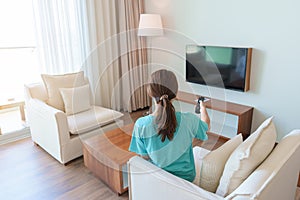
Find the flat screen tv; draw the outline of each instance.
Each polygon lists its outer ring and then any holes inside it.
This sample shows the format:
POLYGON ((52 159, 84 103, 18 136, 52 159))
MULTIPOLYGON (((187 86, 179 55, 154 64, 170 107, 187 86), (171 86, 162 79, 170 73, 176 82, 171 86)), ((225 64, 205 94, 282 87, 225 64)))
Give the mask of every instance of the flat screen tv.
POLYGON ((194 83, 212 86, 241 91, 248 91, 250 83, 250 74, 251 60, 252 48, 226 47, 209 46, 191 45, 186 45, 186 81, 194 83))

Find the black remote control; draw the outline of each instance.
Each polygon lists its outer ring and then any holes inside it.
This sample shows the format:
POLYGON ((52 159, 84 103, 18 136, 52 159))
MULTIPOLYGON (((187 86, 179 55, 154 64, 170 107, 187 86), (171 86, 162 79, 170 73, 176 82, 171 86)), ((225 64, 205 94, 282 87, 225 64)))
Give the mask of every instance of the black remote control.
POLYGON ((195 109, 195 113, 198 114, 202 113, 200 111, 200 101, 204 102, 202 101, 204 101, 204 97, 200 96, 198 99, 195 109))

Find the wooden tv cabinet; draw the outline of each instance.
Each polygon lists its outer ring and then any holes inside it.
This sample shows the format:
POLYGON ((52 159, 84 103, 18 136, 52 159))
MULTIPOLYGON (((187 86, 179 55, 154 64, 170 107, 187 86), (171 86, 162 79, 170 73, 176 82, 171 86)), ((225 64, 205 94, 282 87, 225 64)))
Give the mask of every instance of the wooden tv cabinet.
MULTIPOLYGON (((237 116, 238 120, 237 125, 237 132, 236 134, 242 133, 244 139, 245 139, 250 135, 251 131, 252 120, 253 112, 254 108, 252 107, 239 104, 220 100, 214 99, 207 97, 209 100, 205 103, 207 108, 210 109, 230 114, 237 116)), ((194 94, 181 91, 178 91, 177 96, 177 100, 180 101, 191 104, 196 104, 196 100, 199 96, 194 94)), ((217 134, 219 133, 214 133, 217 134)))

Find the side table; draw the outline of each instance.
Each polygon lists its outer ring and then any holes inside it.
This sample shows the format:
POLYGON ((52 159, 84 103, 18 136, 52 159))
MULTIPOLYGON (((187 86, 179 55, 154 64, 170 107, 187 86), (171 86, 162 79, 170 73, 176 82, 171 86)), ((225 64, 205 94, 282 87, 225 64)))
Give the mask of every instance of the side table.
POLYGON ((126 126, 109 131, 103 134, 92 137, 87 139, 83 141, 83 149, 84 163, 87 168, 91 171, 106 184, 115 192, 121 194, 128 190, 127 165, 127 161, 136 154, 128 151, 131 139, 131 134, 133 129, 134 123, 126 126))

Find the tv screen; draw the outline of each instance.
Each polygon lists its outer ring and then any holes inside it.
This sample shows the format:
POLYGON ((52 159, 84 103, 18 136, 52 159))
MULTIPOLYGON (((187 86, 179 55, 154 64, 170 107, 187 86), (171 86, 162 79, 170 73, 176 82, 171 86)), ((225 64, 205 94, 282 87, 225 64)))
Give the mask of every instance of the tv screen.
POLYGON ((252 48, 223 47, 209 46, 190 45, 186 45, 186 80, 189 82, 230 89, 241 91, 247 91, 249 88, 250 64, 252 48))

